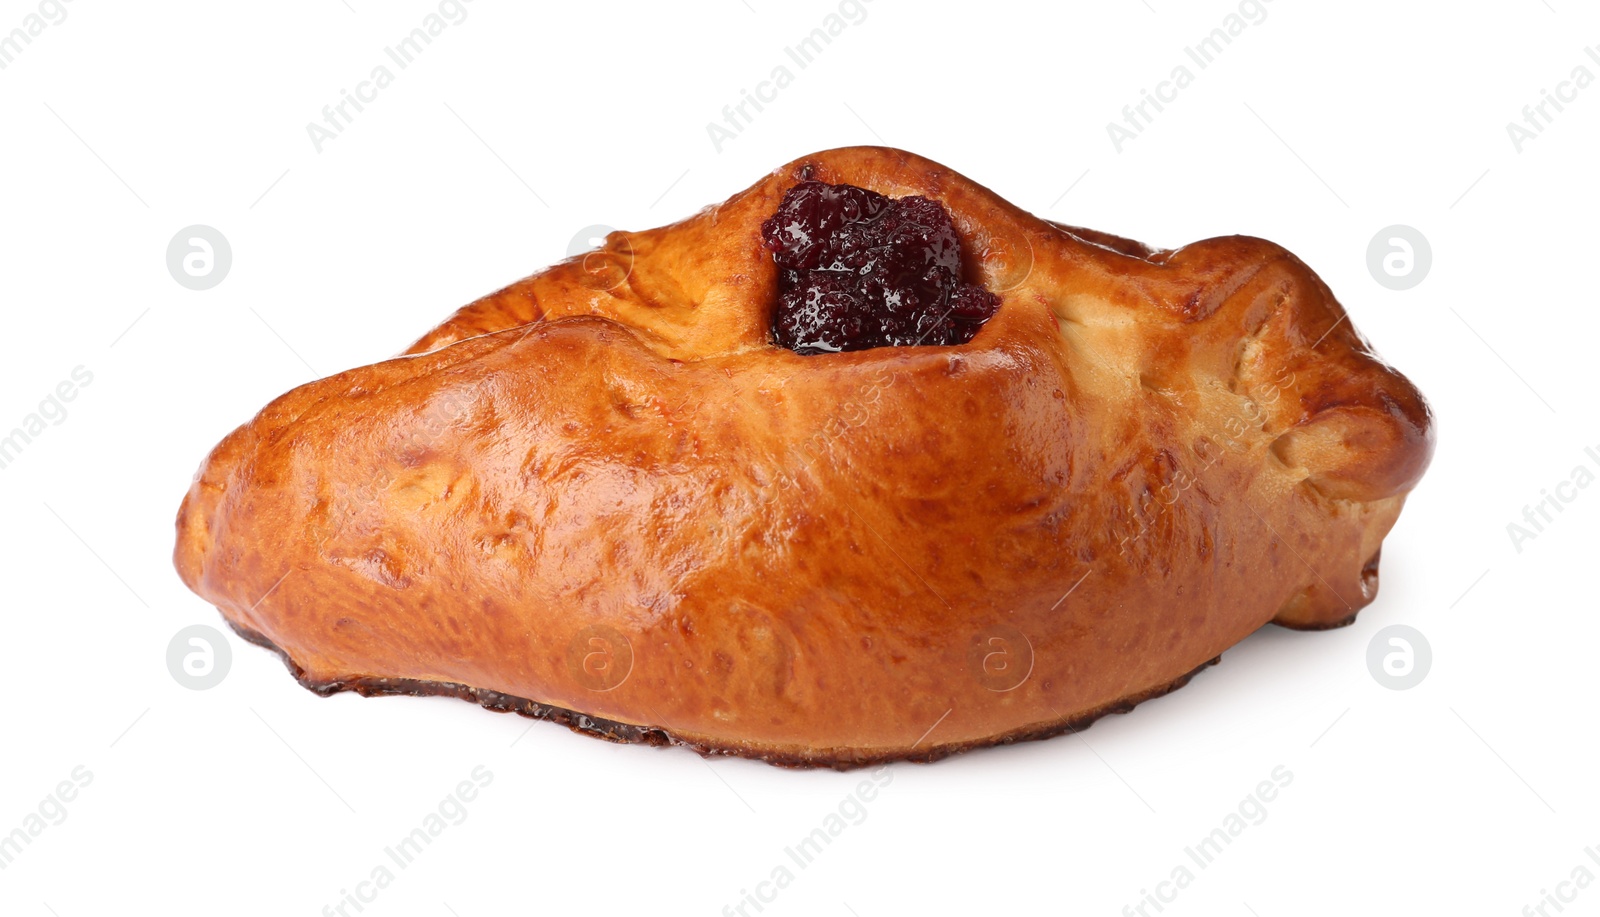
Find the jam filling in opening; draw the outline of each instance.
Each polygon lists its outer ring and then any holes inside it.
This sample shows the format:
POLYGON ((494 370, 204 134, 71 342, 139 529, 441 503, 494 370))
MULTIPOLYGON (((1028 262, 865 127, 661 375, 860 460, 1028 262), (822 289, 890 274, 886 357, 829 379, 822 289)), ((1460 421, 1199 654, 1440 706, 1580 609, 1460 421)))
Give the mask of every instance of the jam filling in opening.
POLYGON ((860 187, 809 180, 795 185, 785 194, 776 213, 762 224, 762 238, 777 264, 779 299, 773 326, 777 344, 802 354, 850 351, 886 346, 966 344, 997 311, 1001 299, 980 286, 961 282, 961 244, 948 211, 939 202, 920 196, 891 198, 860 187))

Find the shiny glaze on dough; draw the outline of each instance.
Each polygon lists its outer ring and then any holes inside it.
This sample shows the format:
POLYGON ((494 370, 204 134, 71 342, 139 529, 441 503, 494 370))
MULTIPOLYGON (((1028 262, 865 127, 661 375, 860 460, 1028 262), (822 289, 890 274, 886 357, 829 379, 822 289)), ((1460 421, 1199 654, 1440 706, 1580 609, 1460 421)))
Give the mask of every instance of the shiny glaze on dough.
POLYGON ((728 201, 660 230, 612 233, 603 250, 559 264, 463 308, 400 357, 303 385, 274 401, 209 455, 179 513, 176 564, 185 582, 237 627, 282 649, 309 687, 344 687, 390 679, 482 689, 665 733, 712 750, 802 764, 858 763, 948 751, 1049 732, 1173 685, 1270 620, 1299 629, 1346 624, 1375 594, 1378 548, 1432 455, 1430 412, 1413 385, 1373 355, 1322 281, 1290 252, 1257 238, 1223 237, 1169 251, 1036 219, 947 168, 895 149, 849 147, 789 163, 728 201), (801 176, 942 201, 962 236, 969 277, 1003 296, 1002 308, 969 344, 800 356, 769 343, 776 277, 758 226, 801 176), (633 657, 620 686, 573 665, 590 645, 633 657))

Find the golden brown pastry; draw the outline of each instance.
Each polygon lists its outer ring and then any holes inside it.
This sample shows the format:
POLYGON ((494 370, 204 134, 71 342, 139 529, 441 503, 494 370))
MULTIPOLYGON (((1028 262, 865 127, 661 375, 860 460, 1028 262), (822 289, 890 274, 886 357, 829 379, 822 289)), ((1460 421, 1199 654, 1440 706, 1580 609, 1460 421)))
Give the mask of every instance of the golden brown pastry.
POLYGON ((1262 240, 1227 236, 1168 251, 1035 218, 947 168, 895 149, 849 148, 814 154, 778 169, 744 192, 670 227, 610 235, 603 250, 561 263, 461 309, 402 356, 297 387, 226 438, 205 461, 178 515, 176 565, 184 581, 248 638, 280 650, 301 684, 320 693, 452 693, 615 740, 675 743, 782 764, 845 767, 896 759, 929 760, 969 748, 1057 734, 1175 688, 1267 621, 1309 630, 1345 625, 1376 593, 1379 547, 1433 451, 1429 409, 1413 386, 1369 350, 1325 285, 1293 254, 1262 240), (967 343, 801 352, 776 344, 778 300, 811 308, 776 262, 767 222, 805 181, 941 203, 960 240, 957 285, 999 308, 967 343))

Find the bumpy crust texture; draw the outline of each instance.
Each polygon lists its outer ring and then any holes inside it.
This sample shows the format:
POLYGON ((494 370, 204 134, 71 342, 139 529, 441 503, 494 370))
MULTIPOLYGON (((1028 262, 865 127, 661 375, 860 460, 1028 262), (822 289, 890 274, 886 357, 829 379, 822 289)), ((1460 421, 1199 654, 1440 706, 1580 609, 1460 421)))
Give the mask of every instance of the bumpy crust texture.
POLYGON ((321 690, 455 694, 624 740, 674 743, 793 765, 855 766, 1054 734, 1173 687, 1267 621, 1307 630, 1345 625, 1376 593, 1378 549, 1433 452, 1430 411, 1412 384, 1373 355, 1323 282, 1289 252, 1262 240, 1227 236, 1168 251, 1035 218, 947 168, 895 149, 851 148, 805 156, 723 203, 660 230, 612 233, 603 250, 559 264, 463 308, 401 356, 295 388, 225 439, 204 462, 179 513, 176 565, 185 582, 249 637, 280 649, 303 684, 321 690), (968 277, 1002 296, 1001 310, 969 344, 799 356, 769 342, 776 281, 758 229, 789 187, 806 177, 942 201, 963 239, 968 277))

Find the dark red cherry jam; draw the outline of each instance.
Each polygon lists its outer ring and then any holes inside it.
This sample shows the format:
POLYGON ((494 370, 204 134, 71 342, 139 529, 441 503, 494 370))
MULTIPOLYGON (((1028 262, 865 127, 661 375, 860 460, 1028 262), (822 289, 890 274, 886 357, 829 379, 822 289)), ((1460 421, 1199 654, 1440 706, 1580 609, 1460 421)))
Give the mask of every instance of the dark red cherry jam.
POLYGON ((860 187, 809 180, 797 184, 785 194, 776 213, 762 224, 762 236, 779 269, 779 300, 773 329, 778 344, 802 354, 847 351, 886 346, 966 344, 999 307, 999 297, 976 285, 961 282, 961 245, 948 211, 939 203, 921 196, 893 199, 860 187))

